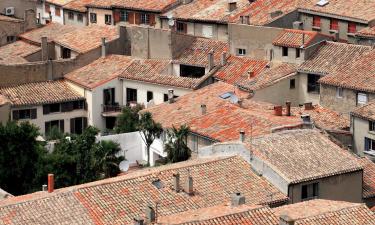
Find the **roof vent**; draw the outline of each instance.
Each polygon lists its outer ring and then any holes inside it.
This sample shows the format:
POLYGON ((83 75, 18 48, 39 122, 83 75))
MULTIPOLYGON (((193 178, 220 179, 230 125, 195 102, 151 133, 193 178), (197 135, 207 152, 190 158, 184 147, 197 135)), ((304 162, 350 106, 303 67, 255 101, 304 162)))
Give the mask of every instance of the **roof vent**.
POLYGON ((321 7, 322 7, 328 4, 330 2, 327 0, 321 0, 317 2, 316 5, 320 6, 321 7))
POLYGON ((279 222, 280 225, 293 225, 295 224, 295 220, 294 220, 288 216, 286 215, 281 215, 279 219, 280 219, 279 222))
POLYGON ((220 94, 220 98, 224 99, 228 99, 229 98, 233 95, 235 94, 232 92, 227 92, 225 93, 221 95, 220 94))
POLYGON ((164 187, 164 186, 161 181, 162 180, 158 179, 152 182, 152 183, 156 188, 160 189, 164 187))
POLYGON ((239 192, 232 194, 231 199, 231 206, 239 206, 245 204, 245 197, 243 195, 242 196, 240 192, 239 192))

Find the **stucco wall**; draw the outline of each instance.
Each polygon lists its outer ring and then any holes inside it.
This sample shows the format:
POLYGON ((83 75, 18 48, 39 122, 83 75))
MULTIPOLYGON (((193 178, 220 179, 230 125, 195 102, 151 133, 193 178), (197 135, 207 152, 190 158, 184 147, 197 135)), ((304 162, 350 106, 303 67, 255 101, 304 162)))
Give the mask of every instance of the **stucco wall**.
POLYGON ((84 13, 72 11, 65 9, 64 10, 64 24, 67 25, 85 26, 88 25, 88 20, 87 13, 84 13), (78 21, 78 14, 81 14, 83 16, 83 20, 82 21, 78 21), (74 15, 73 19, 69 19, 69 12, 72 12, 74 15))
POLYGON ((112 24, 110 25, 114 25, 114 20, 112 10, 104 9, 92 8, 88 8, 88 23, 89 25, 93 24, 100 25, 106 25, 105 22, 105 16, 106 14, 111 15, 112 19, 112 24), (95 23, 91 23, 90 18, 90 13, 96 13, 97 17, 97 22, 95 23))
MULTIPOLYGON (((307 85, 308 87, 308 75, 304 73, 298 73, 299 78, 298 87, 297 85, 299 96, 299 104, 303 104, 308 102, 312 102, 314 104, 319 104, 320 98, 321 95, 318 93, 310 92, 306 91, 308 90, 307 85)), ((321 89, 320 92, 322 91, 321 89)))
POLYGON ((355 153, 361 156, 365 155, 364 154, 363 152, 365 149, 365 137, 375 140, 375 132, 369 130, 369 121, 353 116, 351 116, 351 129, 353 136, 353 145, 355 153))

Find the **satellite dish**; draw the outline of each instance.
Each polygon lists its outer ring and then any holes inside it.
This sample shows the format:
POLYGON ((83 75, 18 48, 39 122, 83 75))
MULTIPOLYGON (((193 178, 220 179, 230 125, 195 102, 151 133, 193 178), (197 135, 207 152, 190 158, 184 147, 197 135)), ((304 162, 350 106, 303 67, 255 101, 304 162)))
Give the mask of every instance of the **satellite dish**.
POLYGON ((174 26, 175 22, 173 19, 169 19, 168 22, 169 27, 170 26, 174 26))
POLYGON ((236 95, 232 94, 234 95, 231 95, 230 100, 231 103, 233 104, 237 104, 239 100, 239 99, 236 95))
POLYGON ((125 160, 124 160, 120 162, 119 167, 122 172, 124 172, 128 171, 129 167, 129 161, 125 160))
POLYGON ((173 17, 173 14, 172 13, 168 13, 167 17, 170 21, 173 17))

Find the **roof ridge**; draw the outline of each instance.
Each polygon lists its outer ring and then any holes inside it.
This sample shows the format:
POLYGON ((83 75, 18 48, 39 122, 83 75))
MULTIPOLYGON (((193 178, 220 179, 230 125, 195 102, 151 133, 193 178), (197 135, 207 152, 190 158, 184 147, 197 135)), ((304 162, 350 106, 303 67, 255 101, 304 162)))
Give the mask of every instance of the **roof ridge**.
POLYGON ((333 213, 346 210, 350 210, 354 208, 360 208, 366 205, 364 204, 366 203, 351 203, 353 204, 352 206, 348 206, 343 208, 337 209, 330 211, 322 213, 316 215, 312 215, 296 219, 298 220, 302 220, 309 219, 319 216, 320 217, 322 217, 327 214, 332 213, 333 213))

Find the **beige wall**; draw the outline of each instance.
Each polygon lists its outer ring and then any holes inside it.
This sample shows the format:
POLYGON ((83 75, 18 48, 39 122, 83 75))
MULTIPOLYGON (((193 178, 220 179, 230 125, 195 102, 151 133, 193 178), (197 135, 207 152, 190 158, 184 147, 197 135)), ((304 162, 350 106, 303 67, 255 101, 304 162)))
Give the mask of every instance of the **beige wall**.
POLYGON ((351 116, 351 131, 353 135, 353 145, 355 153, 361 156, 365 155, 364 154, 365 144, 365 137, 375 140, 375 132, 369 130, 369 121, 353 116, 351 116))
POLYGON ((279 46, 273 46, 273 61, 278 61, 288 63, 293 63, 300 64, 304 62, 305 55, 305 51, 304 49, 300 49, 300 57, 297 58, 296 48, 288 48, 288 56, 284 56, 282 55, 282 51, 283 47, 279 46))
POLYGON ((345 174, 323 178, 308 182, 292 185, 289 186, 289 196, 291 200, 291 203, 301 202, 301 195, 302 185, 318 182, 319 184, 319 197, 317 198, 324 199, 353 202, 362 202, 362 179, 363 171, 358 171, 345 174))
POLYGON ((67 25, 85 26, 88 25, 88 14, 86 13, 79 12, 67 10, 68 9, 64 9, 64 24, 67 25), (83 18, 83 20, 82 21, 78 21, 78 14, 82 14, 83 18), (69 12, 70 12, 74 13, 74 17, 73 19, 69 19, 69 12))
POLYGON ((10 118, 10 104, 8 103, 5 104, 0 106, 0 123, 5 124, 10 118))
POLYGON ((105 16, 106 14, 111 15, 112 19, 112 25, 114 24, 114 20, 112 10, 105 9, 89 8, 88 9, 88 23, 89 25, 93 24, 90 20, 90 13, 96 13, 97 17, 97 23, 93 23, 99 25, 106 25, 105 22, 105 16))
MULTIPOLYGON (((320 98, 320 94, 318 93, 312 93, 307 91, 308 82, 308 78, 307 74, 303 73, 298 73, 299 79, 299 83, 298 87, 299 89, 299 104, 303 104, 307 102, 311 102, 314 104, 319 104, 320 98)), ((321 90, 320 91, 321 93, 321 90)))

